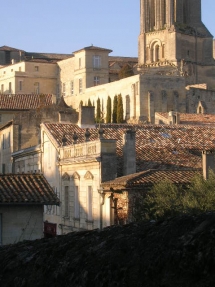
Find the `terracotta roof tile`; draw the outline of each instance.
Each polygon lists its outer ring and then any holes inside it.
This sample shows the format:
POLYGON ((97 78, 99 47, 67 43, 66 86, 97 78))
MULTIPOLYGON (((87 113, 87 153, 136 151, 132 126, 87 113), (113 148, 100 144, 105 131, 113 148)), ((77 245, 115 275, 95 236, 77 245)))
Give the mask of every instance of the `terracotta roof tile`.
POLYGON ((47 95, 49 94, 44 95, 32 94, 0 94, 0 109, 3 110, 24 110, 35 109, 41 106, 41 105, 46 106, 51 105, 53 102, 52 95, 47 95))
POLYGON ((157 183, 161 181, 161 179, 171 181, 172 183, 179 184, 189 184, 196 174, 201 174, 200 170, 180 170, 176 171, 170 170, 148 170, 146 171, 137 173, 125 176, 120 177, 113 180, 102 183, 102 187, 105 189, 109 190, 110 188, 114 190, 121 189, 129 189, 134 187, 135 185, 135 189, 141 189, 145 186, 146 187, 151 186, 155 183, 157 183))
MULTIPOLYGON (((117 169, 117 175, 122 176, 122 139, 125 131, 132 128, 136 130, 136 149, 137 171, 159 168, 184 169, 197 168, 201 168, 202 164, 201 155, 202 150, 215 150, 215 127, 202 126, 198 126, 150 125, 108 124, 103 124, 101 125, 105 132, 104 138, 111 139, 117 139, 117 160, 118 164, 117 169)), ((74 131, 78 134, 78 139, 77 144, 86 141, 84 136, 85 130, 73 124, 50 124, 48 123, 44 125, 47 131, 56 147, 61 146, 63 136, 65 135, 67 139, 67 145, 72 145, 74 131)), ((91 133, 90 140, 94 140, 98 139, 98 127, 89 129, 90 133, 91 133)))
MULTIPOLYGON (((196 125, 215 125, 215 115, 211 114, 193 114, 183 113, 179 113, 180 117, 180 124, 185 125, 191 125, 189 124, 196 125)), ((156 113, 166 119, 168 119, 168 113, 164 113, 158 112, 160 113, 156 113)))
POLYGON ((28 204, 57 205, 59 204, 59 200, 49 184, 43 175, 39 174, 6 174, 4 175, 0 175, 0 204, 28 204))

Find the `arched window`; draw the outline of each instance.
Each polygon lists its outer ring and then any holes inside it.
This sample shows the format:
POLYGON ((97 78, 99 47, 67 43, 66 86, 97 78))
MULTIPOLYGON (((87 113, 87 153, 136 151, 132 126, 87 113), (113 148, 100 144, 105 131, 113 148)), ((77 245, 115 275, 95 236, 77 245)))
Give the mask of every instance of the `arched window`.
POLYGON ((155 48, 155 54, 154 61, 157 62, 159 61, 159 45, 156 45, 155 48))
POLYGON ((163 44, 162 47, 162 58, 165 58, 165 44, 163 44))

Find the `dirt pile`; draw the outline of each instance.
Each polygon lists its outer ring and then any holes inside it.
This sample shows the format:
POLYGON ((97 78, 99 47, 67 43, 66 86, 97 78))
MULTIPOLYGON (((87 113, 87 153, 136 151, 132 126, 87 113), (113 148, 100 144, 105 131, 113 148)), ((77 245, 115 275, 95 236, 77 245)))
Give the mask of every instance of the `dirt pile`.
POLYGON ((96 230, 69 234, 51 239, 24 242, 0 248, 0 286, 28 287, 39 286, 65 286, 80 287, 91 286, 95 287, 106 286, 117 286, 172 287, 187 286, 210 287, 215 285, 215 212, 194 217, 183 216, 163 221, 132 224, 107 228, 102 231, 96 230))

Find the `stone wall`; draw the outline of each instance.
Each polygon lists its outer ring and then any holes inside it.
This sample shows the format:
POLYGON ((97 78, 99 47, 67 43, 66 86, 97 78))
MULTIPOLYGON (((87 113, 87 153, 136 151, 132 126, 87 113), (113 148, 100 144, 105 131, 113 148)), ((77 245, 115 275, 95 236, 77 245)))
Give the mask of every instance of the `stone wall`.
POLYGON ((215 112, 215 91, 211 90, 199 89, 190 87, 187 91, 186 108, 186 112, 189 113, 197 113, 197 107, 201 101, 204 106, 204 113, 210 114, 214 114, 215 112))

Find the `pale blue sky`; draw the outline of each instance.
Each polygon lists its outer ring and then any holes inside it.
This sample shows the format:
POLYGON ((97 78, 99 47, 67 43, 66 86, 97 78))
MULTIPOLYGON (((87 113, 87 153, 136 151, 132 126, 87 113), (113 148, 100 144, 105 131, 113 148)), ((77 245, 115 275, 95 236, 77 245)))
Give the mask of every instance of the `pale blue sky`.
MULTIPOLYGON (((1 34, 0 46, 5 45, 31 52, 45 52, 70 53, 86 46, 92 45, 113 49, 112 55, 127 56, 137 56, 137 40, 139 32, 139 0, 35 0, 2 0, 1 6, 0 27, 1 34)), ((202 15, 203 21, 213 35, 215 35, 215 23, 214 18, 215 4, 215 0, 202 0, 202 15)))

